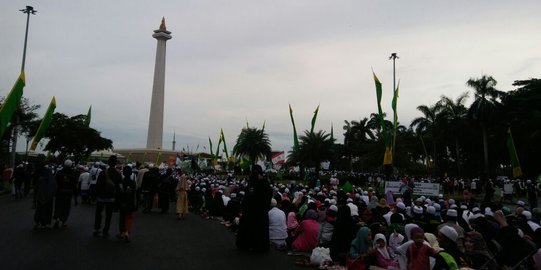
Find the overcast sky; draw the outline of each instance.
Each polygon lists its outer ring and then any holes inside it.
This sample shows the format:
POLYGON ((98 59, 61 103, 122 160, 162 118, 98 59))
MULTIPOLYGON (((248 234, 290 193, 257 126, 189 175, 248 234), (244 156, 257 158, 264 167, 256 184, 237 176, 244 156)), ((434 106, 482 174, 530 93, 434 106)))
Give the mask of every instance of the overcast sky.
POLYGON ((408 126, 420 113, 415 109, 419 105, 432 105, 444 95, 454 98, 466 91, 470 91, 470 104, 473 94, 464 83, 470 78, 491 75, 498 81, 497 89, 509 91, 514 80, 541 77, 540 0, 522 1, 493 0, 489 1, 360 1, 278 0, 170 1, 118 0, 70 1, 66 0, 30 1, 1 1, 0 6, 0 95, 5 96, 11 88, 20 70, 26 18, 19 10, 30 4, 38 11, 30 20, 24 96, 42 107, 38 113, 42 116, 54 94, 57 101, 56 111, 70 116, 85 114, 92 104, 92 126, 114 142, 114 148, 144 148, 146 144, 156 45, 152 35, 163 16, 173 38, 167 42, 167 57, 165 87, 164 149, 172 149, 172 132, 176 132, 177 147, 208 152, 208 136, 212 138, 215 148, 222 127, 230 150, 244 125, 261 127, 265 123, 274 150, 290 150, 293 140, 287 103, 292 105, 298 132, 309 129, 313 112, 319 103, 320 109, 316 129, 329 132, 332 124, 337 141, 342 144, 344 120, 361 120, 377 110, 372 68, 383 83, 383 110, 392 116, 391 103, 393 83, 391 53, 397 52, 396 73, 400 80, 399 123, 408 126))

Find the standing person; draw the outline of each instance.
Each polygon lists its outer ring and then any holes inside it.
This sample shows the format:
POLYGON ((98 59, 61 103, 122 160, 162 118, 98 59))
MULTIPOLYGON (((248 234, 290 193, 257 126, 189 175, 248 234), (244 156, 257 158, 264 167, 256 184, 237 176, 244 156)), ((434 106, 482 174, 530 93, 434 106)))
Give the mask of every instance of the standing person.
POLYGON ((27 182, 27 178, 29 178, 29 177, 24 167, 24 164, 20 163, 16 168, 13 175, 12 180, 13 183, 15 188, 15 194, 14 194, 16 199, 20 199, 23 198, 23 190, 22 188, 24 183, 27 182))
POLYGON ((67 227, 66 223, 70 213, 71 207, 71 199, 76 190, 77 182, 77 173, 72 169, 73 162, 67 158, 64 163, 62 169, 58 171, 55 178, 57 183, 57 189, 55 197, 55 205, 53 219, 55 219, 54 228, 62 227, 63 228, 67 227))
POLYGON ((174 177, 172 175, 173 172, 171 168, 168 168, 166 171, 165 175, 164 175, 160 178, 160 182, 158 188, 158 203, 160 210, 161 208, 161 213, 165 213, 169 211, 169 207, 171 202, 171 196, 172 196, 175 185, 174 181, 175 181, 174 177))
POLYGON ((120 183, 119 188, 120 193, 116 197, 118 198, 119 216, 119 233, 118 238, 123 240, 127 243, 130 242, 130 238, 133 221, 133 213, 136 208, 136 198, 135 200, 136 185, 135 178, 132 172, 132 168, 129 166, 124 166, 122 173, 122 179, 120 183))
POLYGON ((255 251, 268 251, 269 247, 269 224, 268 211, 272 196, 272 191, 268 182, 264 177, 262 168, 258 165, 253 165, 252 171, 246 193, 242 203, 242 216, 240 217, 239 228, 236 240, 236 245, 238 249, 245 250, 251 249, 255 251))
POLYGON ((136 209, 138 209, 140 205, 144 202, 144 199, 142 198, 143 194, 142 186, 143 180, 145 173, 149 171, 148 166, 142 166, 144 167, 140 168, 137 174, 136 181, 136 209))
POLYGON ((150 164, 148 165, 149 169, 148 172, 144 173, 142 180, 141 187, 144 203, 144 207, 143 212, 146 213, 150 212, 153 208, 153 203, 154 197, 156 193, 159 182, 160 176, 158 168, 154 167, 154 165, 150 164))
POLYGON ((38 176, 35 187, 36 207, 34 216, 35 226, 34 228, 39 229, 47 228, 51 223, 53 211, 53 201, 55 192, 57 188, 57 184, 54 176, 51 169, 41 164, 36 167, 36 173, 38 176))
POLYGON ((109 157, 108 162, 109 167, 106 170, 99 174, 96 185, 96 198, 97 202, 96 205, 94 229, 93 235, 96 237, 101 233, 103 238, 110 237, 108 232, 113 211, 115 207, 115 197, 119 189, 119 184, 122 179, 122 177, 115 167, 117 163, 117 157, 113 155, 109 157), (100 232, 101 225, 102 213, 105 208, 105 223, 103 228, 100 232))
POLYGON ((84 203, 90 203, 90 193, 91 175, 88 171, 88 167, 84 166, 81 167, 82 172, 79 176, 78 184, 79 186, 81 198, 81 202, 84 203))
POLYGON ((176 188, 177 195, 176 210, 177 218, 179 219, 183 219, 188 212, 188 194, 187 192, 189 188, 186 174, 179 169, 180 178, 176 188))
POLYGON ((527 180, 526 191, 527 193, 527 197, 529 202, 530 210, 537 208, 538 203, 537 196, 537 192, 535 184, 533 184, 531 180, 527 180))
POLYGON ((100 162, 95 162, 89 172, 90 172, 91 177, 89 189, 90 195, 90 203, 92 203, 96 201, 96 193, 95 186, 96 188, 97 179, 99 175, 102 170, 99 166, 100 166, 100 162))

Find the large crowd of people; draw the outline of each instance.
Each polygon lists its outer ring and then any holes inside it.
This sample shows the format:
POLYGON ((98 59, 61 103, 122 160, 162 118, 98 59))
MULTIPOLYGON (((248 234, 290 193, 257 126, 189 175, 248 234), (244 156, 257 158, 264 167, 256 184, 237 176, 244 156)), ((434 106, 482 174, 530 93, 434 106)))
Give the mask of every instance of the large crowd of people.
POLYGON ((72 204, 84 203, 96 206, 93 236, 108 238, 113 212, 118 211, 119 225, 117 238, 130 243, 135 211, 146 213, 153 211, 168 213, 171 204, 175 205, 176 218, 185 219, 188 214, 219 221, 236 234, 236 247, 241 251, 264 252, 274 248, 293 256, 299 256, 298 264, 330 269, 425 269, 497 269, 518 267, 533 268, 541 265, 541 254, 536 247, 541 247, 541 209, 537 207, 537 190, 533 182, 520 180, 486 181, 483 186, 484 192, 480 193, 480 180, 399 178, 402 184, 399 192, 385 191, 381 177, 366 174, 351 183, 339 178, 345 174, 332 175, 328 181, 315 180, 308 184, 281 181, 270 183, 260 166, 254 166, 248 177, 237 177, 231 174, 193 173, 187 174, 178 168, 148 164, 118 164, 115 156, 111 156, 106 164, 97 161, 89 166, 75 164, 67 159, 61 167, 37 163, 32 173, 26 172, 24 167, 18 166, 10 178, 15 186, 13 195, 18 198, 28 195, 32 187, 35 210, 34 220, 36 229, 67 228, 72 204), (419 196, 414 193, 416 182, 440 182, 442 194, 431 196, 419 196), (528 203, 521 201, 512 196, 526 196, 528 203), (505 187, 514 187, 510 198, 505 187))

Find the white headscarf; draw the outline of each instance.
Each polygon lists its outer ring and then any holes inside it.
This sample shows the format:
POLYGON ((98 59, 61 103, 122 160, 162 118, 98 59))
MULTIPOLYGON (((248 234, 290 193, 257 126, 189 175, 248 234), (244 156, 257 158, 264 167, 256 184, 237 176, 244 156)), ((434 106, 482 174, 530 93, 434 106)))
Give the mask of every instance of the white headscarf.
POLYGON ((390 259, 390 257, 389 253, 387 249, 387 243, 386 239, 384 235, 380 233, 379 233, 375 235, 375 236, 373 244, 374 244, 374 248, 386 259, 390 259), (381 239, 383 240, 385 244, 383 248, 380 247, 377 243, 377 242, 380 238, 381 239))

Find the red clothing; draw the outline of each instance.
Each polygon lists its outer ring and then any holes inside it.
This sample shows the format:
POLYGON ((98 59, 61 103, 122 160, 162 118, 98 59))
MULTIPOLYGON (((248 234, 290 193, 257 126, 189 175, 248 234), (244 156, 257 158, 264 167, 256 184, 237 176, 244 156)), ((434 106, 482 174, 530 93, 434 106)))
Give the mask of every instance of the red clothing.
POLYGON ((308 219, 301 222, 296 231, 297 236, 292 245, 293 250, 301 252, 310 252, 319 245, 318 237, 320 225, 316 220, 308 219))
POLYGON ((419 247, 414 243, 408 247, 407 254, 408 261, 408 265, 407 269, 426 270, 430 270, 430 263, 429 258, 433 253, 433 249, 428 246, 423 244, 419 247))

